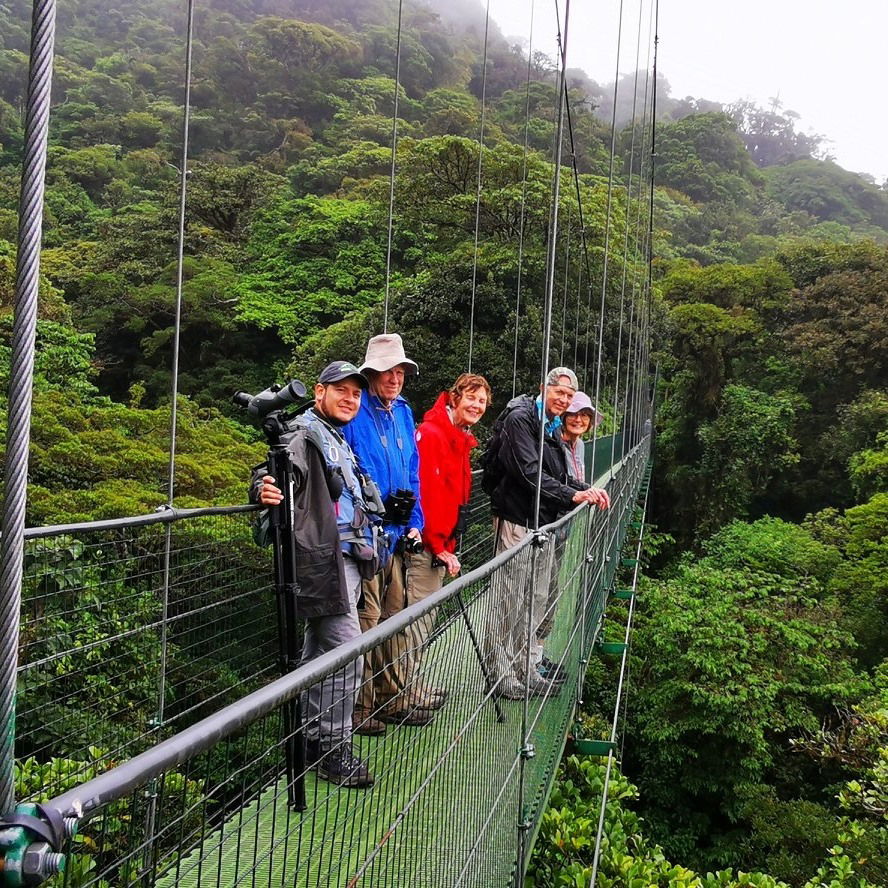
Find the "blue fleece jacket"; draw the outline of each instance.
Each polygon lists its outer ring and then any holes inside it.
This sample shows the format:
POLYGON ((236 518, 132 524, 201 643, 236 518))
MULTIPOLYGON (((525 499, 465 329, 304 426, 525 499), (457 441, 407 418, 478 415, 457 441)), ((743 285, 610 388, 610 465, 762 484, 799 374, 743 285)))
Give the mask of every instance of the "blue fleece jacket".
POLYGON ((355 418, 342 428, 344 436, 358 456, 363 468, 379 486, 383 500, 400 489, 411 489, 417 497, 408 526, 385 525, 385 530, 390 533, 392 549, 400 535, 413 526, 423 530, 424 520, 420 502, 419 473, 419 457, 415 439, 415 425, 412 411, 406 400, 399 396, 389 408, 384 407, 377 397, 365 390, 362 395, 360 408, 355 418))

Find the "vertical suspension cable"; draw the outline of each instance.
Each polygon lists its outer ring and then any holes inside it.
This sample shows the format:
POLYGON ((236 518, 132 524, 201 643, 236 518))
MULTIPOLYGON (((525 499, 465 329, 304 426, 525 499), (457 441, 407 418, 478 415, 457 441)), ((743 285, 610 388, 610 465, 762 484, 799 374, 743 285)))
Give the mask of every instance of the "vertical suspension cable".
MULTIPOLYGON (((615 381, 614 408, 615 416, 619 415, 620 393, 620 372, 622 364, 622 350, 627 274, 627 260, 631 213, 631 200, 635 144, 635 121, 637 112, 638 66, 640 57, 642 24, 642 5, 645 0, 639 0, 639 17, 637 35, 631 123, 631 133, 627 183, 626 190, 625 227, 623 245, 617 356, 615 368, 615 381)), ((616 434, 611 441, 611 467, 614 463, 616 448, 616 434)), ((622 430, 625 438, 625 429, 622 430)))
POLYGON ((567 299, 569 286, 569 273, 570 251, 571 229, 571 209, 569 205, 568 210, 568 217, 566 229, 565 259, 564 266, 564 282, 562 304, 562 318, 561 345, 559 355, 559 364, 564 365, 564 357, 566 330, 567 299))
POLYGON ((523 264, 524 238, 526 212, 527 170, 529 135, 530 97, 530 89, 532 65, 534 13, 535 9, 535 0, 530 1, 530 17, 526 87, 522 166, 522 186, 519 228, 518 265, 517 272, 515 318, 513 352, 512 387, 512 398, 516 397, 518 351, 520 320, 521 291, 523 264))
POLYGON ((15 803, 14 762, 16 679, 19 641, 24 535, 39 279, 46 161, 53 66, 56 7, 55 0, 36 0, 33 5, 23 167, 21 182, 13 331, 12 335, 6 452, 4 512, 2 526, 2 576, 0 580, 0 782, 0 815, 12 813, 15 803))
POLYGON ((580 328, 581 300, 582 289, 583 267, 583 263, 578 263, 577 286, 576 295, 577 293, 577 303, 575 316, 573 368, 576 372, 578 364, 579 332, 580 328))
POLYGON ((383 332, 388 333, 388 321, 390 292, 392 244, 393 240, 393 216, 394 208, 398 123, 402 29, 403 0, 398 1, 398 16, 396 48, 395 84, 394 93, 392 130, 392 140, 388 215, 384 302, 383 332))
MULTIPOLYGON (((643 187, 644 183, 645 157, 642 149, 637 180, 638 186, 638 194, 636 198, 635 246, 633 252, 633 275, 629 335, 629 347, 627 355, 626 382, 624 396, 623 423, 628 432, 624 437, 622 449, 624 454, 635 440, 638 427, 635 421, 635 399, 637 392, 637 367, 641 329, 641 313, 640 298, 638 294, 640 277, 638 268, 643 243, 642 228, 643 187)), ((653 6, 650 7, 647 41, 647 52, 641 129, 643 150, 644 136, 648 121, 648 96, 650 84, 651 40, 653 25, 653 6)), ((638 14, 641 22, 641 6, 638 14)))
POLYGON ((486 103, 487 66, 490 10, 490 0, 487 0, 486 8, 483 50, 481 104, 476 191, 475 223, 470 312, 469 336, 467 370, 470 374, 472 370, 475 307, 479 241, 482 174, 484 145, 484 134, 486 103))
MULTIPOLYGON (((545 429, 545 385, 548 368, 551 332, 560 185, 561 159, 563 144, 564 92, 570 0, 566 0, 564 30, 562 35, 557 0, 555 0, 560 66, 556 119, 556 128, 551 210, 548 233, 541 364, 541 393, 544 401, 539 424, 537 473, 534 500, 533 531, 539 531, 540 502, 543 468, 543 448, 545 429)), ((518 793, 518 865, 516 869, 517 884, 521 884, 527 852, 528 835, 524 823, 524 790, 526 759, 522 752, 519 764, 518 793)), ((525 675, 530 675, 531 641, 534 630, 533 621, 533 589, 531 580, 526 584, 525 599, 527 622, 525 637, 525 675)), ((529 728, 529 686, 525 685, 521 714, 521 726, 522 748, 526 748, 529 728)), ((535 541, 532 550, 531 577, 535 575, 541 550, 535 541)))
MULTIPOLYGON (((171 372, 171 405, 167 500, 166 507, 171 509, 174 503, 176 462, 178 378, 184 271, 184 256, 190 125, 194 12, 194 0, 187 0, 186 14, 185 69, 185 86, 182 131, 182 142, 177 243, 177 268, 173 348, 171 372)), ((154 728, 159 731, 165 726, 166 679, 169 641, 169 611, 172 539, 172 523, 166 523, 164 541, 163 578, 160 629, 160 657, 157 701, 154 728)), ((156 819, 157 801, 157 783, 153 780, 147 789, 148 803, 145 816, 146 835, 153 837, 156 819)), ((151 868, 155 850, 154 843, 150 842, 146 849, 145 866, 151 868)))
POLYGON ((193 38, 194 0, 187 0, 186 40, 185 53, 185 88, 182 131, 183 135, 180 176, 180 185, 177 242, 177 263, 174 332, 171 374, 171 399, 170 448, 168 470, 167 505, 172 508, 175 490, 178 376, 184 269, 184 251, 189 144, 193 38))
MULTIPOLYGON (((566 76, 567 40, 570 0, 566 0, 564 32, 562 36, 558 11, 558 0, 555 0, 556 16, 558 20, 558 33, 559 55, 561 62, 557 105, 555 149, 552 200, 547 247, 546 274, 544 300, 544 316, 543 345, 541 363, 541 382, 544 391, 549 360, 552 320, 552 307, 555 277, 555 270, 560 192, 561 159, 563 147, 563 127, 565 96, 564 84, 566 76)), ((534 502, 533 529, 538 531, 542 477, 542 453, 545 425, 545 409, 540 423, 538 443, 540 458, 538 463, 534 502)))
MULTIPOLYGON (((611 130, 610 154, 605 213, 605 226, 599 321, 597 337, 595 384, 595 403, 597 408, 601 406, 601 380, 603 356, 604 322, 609 269, 609 254, 611 230, 611 218, 613 203, 615 156, 616 152, 616 116, 619 91, 619 76, 622 42, 623 0, 620 0, 617 27, 616 55, 611 130)), ((597 426, 593 426, 592 443, 592 465, 595 465, 597 441, 597 426)))
MULTIPOLYGON (((658 86, 657 82, 658 62, 658 48, 659 40, 658 31, 659 9, 659 0, 654 0, 653 79, 651 126, 650 170, 649 211, 647 270, 647 313, 649 320, 652 316, 652 278, 653 256, 654 219, 656 160, 656 115, 658 86)), ((652 410, 653 392, 645 409, 647 417, 653 422, 652 410)), ((648 355, 646 367, 647 373, 650 359, 648 355)), ((650 353, 650 341, 647 346, 650 353)), ((647 391, 644 396, 647 400, 647 391)))

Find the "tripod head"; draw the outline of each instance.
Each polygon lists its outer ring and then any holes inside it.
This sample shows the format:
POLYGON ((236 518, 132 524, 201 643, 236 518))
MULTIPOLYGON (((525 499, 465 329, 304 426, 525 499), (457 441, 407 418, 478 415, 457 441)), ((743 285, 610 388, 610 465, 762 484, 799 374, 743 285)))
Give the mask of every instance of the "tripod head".
POLYGON ((287 420, 288 422, 287 408, 306 396, 307 392, 304 384, 299 379, 292 379, 284 385, 274 384, 265 390, 255 395, 241 391, 234 393, 233 402, 246 410, 249 414, 261 427, 271 445, 279 444, 282 435, 288 431, 287 420))

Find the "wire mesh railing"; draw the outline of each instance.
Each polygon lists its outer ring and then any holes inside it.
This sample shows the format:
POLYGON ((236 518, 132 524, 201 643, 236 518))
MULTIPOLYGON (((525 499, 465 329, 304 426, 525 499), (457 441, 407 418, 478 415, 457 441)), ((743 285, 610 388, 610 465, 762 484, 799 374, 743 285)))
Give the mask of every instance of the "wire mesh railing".
POLYGON ((69 841, 65 884, 80 886, 392 885, 506 885, 521 874, 572 719, 584 667, 602 622, 604 606, 647 461, 646 439, 607 474, 612 509, 602 512, 583 507, 354 640, 268 684, 122 764, 53 798, 48 805, 81 821, 80 835, 69 841), (298 773, 284 768, 288 751, 311 726, 293 727, 285 712, 312 687, 359 667, 363 654, 400 634, 408 639, 401 649, 413 664, 399 696, 387 705, 409 711, 426 690, 437 689, 447 694, 444 704, 420 724, 389 722, 383 735, 343 737, 335 747, 317 749, 298 773), (510 700, 496 662, 503 645, 503 612, 513 608, 531 643, 539 641, 564 675, 533 696, 510 700), (325 762, 347 747, 366 762, 374 785, 356 790, 320 778, 325 762), (547 592, 542 610, 521 606, 546 570, 547 592), (304 809, 295 809, 287 774, 304 787, 304 809), (431 622, 431 632, 414 632, 422 621, 431 622))
MULTIPOLYGON (((61 791, 72 779, 96 773, 195 722, 278 675, 280 665, 270 550, 254 546, 250 527, 258 506, 180 511, 130 518, 26 530, 17 685, 16 746, 18 797, 25 801, 61 791), (166 533, 170 533, 170 577, 164 582, 166 533)), ((467 569, 480 565, 491 553, 490 504, 477 484, 469 506, 463 561, 467 569)))
POLYGON ((16 747, 21 798, 56 792, 82 774, 95 773, 195 722, 279 674, 269 552, 253 545, 250 531, 251 509, 235 507, 164 516, 30 530, 26 542, 19 655, 16 747), (167 530, 171 535, 169 582, 163 582, 167 530))

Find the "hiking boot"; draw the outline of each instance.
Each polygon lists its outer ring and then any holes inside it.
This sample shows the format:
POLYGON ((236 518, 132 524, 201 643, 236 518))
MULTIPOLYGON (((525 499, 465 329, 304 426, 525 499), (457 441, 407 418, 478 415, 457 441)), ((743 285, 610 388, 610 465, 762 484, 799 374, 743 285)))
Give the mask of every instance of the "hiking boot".
POLYGON ((539 677, 531 677, 528 688, 530 697, 555 697, 560 693, 562 684, 539 677))
POLYGON ((370 786, 374 783, 374 777, 370 774, 367 764, 352 753, 351 744, 342 744, 325 753, 317 764, 317 773, 320 778, 341 786, 349 788, 362 788, 370 786))
POLYGON ((506 682, 496 688, 493 695, 510 700, 523 700, 526 696, 530 698, 553 697, 558 695, 561 687, 538 676, 531 679, 528 687, 518 682, 506 682))
POLYGON ((433 696, 429 696, 418 698, 414 704, 415 708, 431 712, 439 710, 446 704, 446 698, 433 696))
POLYGON ((424 726, 430 724, 434 719, 434 713, 426 708, 415 708, 396 710, 392 712, 380 711, 380 719, 384 722, 408 726, 424 726))
POLYGON ((561 666, 544 655, 537 669, 539 675, 546 681, 558 684, 564 683, 569 677, 567 671, 561 666))
POLYGON ((365 736, 379 736, 385 734, 387 729, 386 724, 377 718, 369 716, 363 718, 353 717, 353 732, 365 736))

